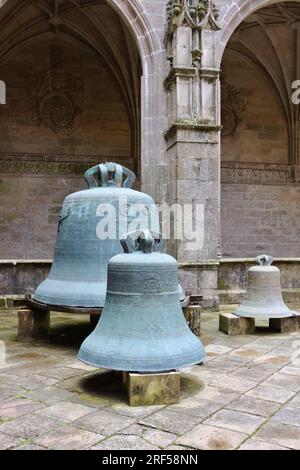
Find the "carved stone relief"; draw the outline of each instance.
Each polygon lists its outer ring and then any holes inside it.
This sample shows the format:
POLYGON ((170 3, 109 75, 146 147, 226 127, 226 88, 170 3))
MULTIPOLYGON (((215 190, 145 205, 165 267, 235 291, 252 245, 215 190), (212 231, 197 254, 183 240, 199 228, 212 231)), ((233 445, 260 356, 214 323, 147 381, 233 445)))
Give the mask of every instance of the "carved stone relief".
MULTIPOLYGON (((218 22, 220 12, 212 0, 170 0, 167 6, 167 20, 165 41, 167 49, 168 59, 173 66, 173 57, 172 42, 175 29, 182 25, 188 26, 194 31, 198 32, 206 28, 216 30, 220 29, 220 26, 218 22)), ((194 44, 194 48, 192 49, 193 65, 198 67, 201 57, 201 47, 194 44)))
POLYGON ((51 50, 50 57, 50 69, 32 76, 29 83, 28 90, 29 95, 33 102, 33 111, 32 122, 37 125, 43 125, 55 132, 74 127, 82 111, 82 103, 84 95, 84 87, 83 80, 78 76, 63 69, 61 64, 62 58, 57 55, 57 48, 51 50))
POLYGON ((222 136, 227 136, 232 135, 235 131, 238 125, 241 120, 241 113, 246 109, 247 103, 247 92, 241 89, 237 89, 233 86, 226 82, 224 76, 221 80, 221 114, 222 132, 222 136))

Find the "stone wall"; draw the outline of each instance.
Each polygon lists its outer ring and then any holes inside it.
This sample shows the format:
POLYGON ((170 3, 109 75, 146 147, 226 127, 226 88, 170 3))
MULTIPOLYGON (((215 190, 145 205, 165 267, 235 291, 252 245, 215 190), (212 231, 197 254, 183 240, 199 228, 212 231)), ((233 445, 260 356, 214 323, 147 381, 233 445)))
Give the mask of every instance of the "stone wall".
MULTIPOLYGON (((298 172, 299 149, 297 142, 299 135, 298 125, 293 125, 293 114, 288 115, 290 107, 291 84, 294 76, 292 71, 296 60, 297 52, 294 39, 294 32, 284 21, 284 16, 275 8, 261 11, 249 17, 245 23, 240 24, 228 43, 223 56, 222 65, 222 120, 223 128, 221 144, 222 189, 221 210, 222 253, 224 257, 240 258, 257 256, 260 252, 267 252, 276 257, 298 257, 300 253, 300 210, 300 183, 298 172), (263 18, 265 28, 260 27, 258 14, 263 18), (280 77, 283 70, 285 78, 280 77)), ((290 13, 296 16, 300 14, 300 5, 290 13)), ((248 1, 249 11, 255 2, 248 1)))
POLYGON ((224 128, 221 142, 222 162, 238 162, 280 164, 288 164, 288 136, 286 122, 270 80, 266 78, 259 67, 240 53, 230 50, 230 43, 224 54, 222 65, 222 92, 222 107, 224 111, 222 115, 224 128), (225 110, 229 113, 232 109, 235 123, 225 121, 227 115, 225 110))
POLYGON ((0 108, 0 259, 37 259, 52 258, 56 235, 58 216, 63 199, 71 192, 87 188, 82 175, 88 167, 105 160, 117 161, 134 169, 131 144, 131 126, 126 105, 119 86, 103 61, 95 61, 93 56, 67 43, 45 40, 36 44, 21 48, 7 61, 1 75, 7 86, 7 105, 0 108), (56 80, 63 90, 62 97, 62 115, 53 115, 51 100, 51 93, 57 93, 49 89, 49 102, 43 100, 43 94, 51 79, 56 80), (56 59, 55 54, 59 54, 59 63, 52 72, 52 61, 56 59))
POLYGON ((224 257, 238 258, 245 257, 254 257, 265 252, 275 257, 299 257, 300 251, 299 247, 300 231, 300 185, 256 185, 255 184, 222 184, 222 191, 222 251, 224 257))

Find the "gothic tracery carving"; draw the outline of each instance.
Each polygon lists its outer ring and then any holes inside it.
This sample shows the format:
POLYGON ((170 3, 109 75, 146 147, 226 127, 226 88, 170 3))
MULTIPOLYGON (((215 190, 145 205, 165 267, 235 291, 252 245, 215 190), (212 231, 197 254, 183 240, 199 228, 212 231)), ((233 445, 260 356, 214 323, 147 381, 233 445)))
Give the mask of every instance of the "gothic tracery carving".
POLYGON ((28 89, 29 95, 34 101, 34 115, 33 120, 37 125, 42 124, 56 132, 57 131, 73 127, 78 116, 81 110, 80 103, 83 96, 83 82, 78 76, 61 69, 51 69, 36 75, 31 78, 28 89))
MULTIPOLYGON (((182 25, 185 25, 191 28, 196 33, 204 29, 210 29, 217 30, 221 28, 218 22, 219 15, 219 11, 212 0, 170 0, 167 6, 167 21, 165 42, 167 47, 168 58, 172 65, 173 58, 172 43, 175 29, 182 25)), ((201 57, 201 50, 197 46, 192 52, 194 66, 198 67, 201 57)))
POLYGON ((81 104, 84 93, 84 86, 81 78, 63 69, 63 47, 52 45, 49 52, 50 69, 32 76, 29 83, 28 92, 34 103, 33 110, 34 112, 32 122, 38 125, 43 124, 47 127, 55 132, 73 127, 80 114, 81 108, 81 104))
POLYGON ((172 33, 175 27, 177 27, 182 24, 186 24, 193 29, 202 29, 208 25, 215 30, 220 29, 220 26, 218 22, 219 12, 217 8, 212 0, 170 0, 170 1, 167 7, 168 15, 168 32, 172 33))

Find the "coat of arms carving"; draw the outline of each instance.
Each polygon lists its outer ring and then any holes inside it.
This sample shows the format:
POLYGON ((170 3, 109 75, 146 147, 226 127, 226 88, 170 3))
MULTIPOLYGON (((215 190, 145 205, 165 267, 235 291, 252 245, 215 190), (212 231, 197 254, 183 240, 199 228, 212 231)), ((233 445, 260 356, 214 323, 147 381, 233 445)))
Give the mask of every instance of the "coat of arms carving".
POLYGON ((233 86, 227 83, 223 76, 221 82, 221 93, 222 99, 221 110, 222 118, 221 116, 222 124, 222 136, 228 136, 234 134, 235 131, 238 125, 241 120, 240 116, 246 108, 247 104, 247 94, 245 90, 237 89, 233 86))
POLYGON ((74 127, 82 111, 82 102, 84 94, 84 87, 83 80, 76 75, 60 68, 51 69, 31 77, 28 89, 29 95, 34 102, 34 109, 33 122, 38 125, 43 125, 56 132, 74 127))

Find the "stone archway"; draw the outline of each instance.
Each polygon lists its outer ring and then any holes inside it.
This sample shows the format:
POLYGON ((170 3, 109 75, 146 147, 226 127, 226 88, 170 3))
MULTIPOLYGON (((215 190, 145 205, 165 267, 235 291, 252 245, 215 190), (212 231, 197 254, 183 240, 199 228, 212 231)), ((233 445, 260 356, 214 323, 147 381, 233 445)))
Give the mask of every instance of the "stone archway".
MULTIPOLYGON (((143 71, 141 89, 141 113, 139 125, 141 127, 140 132, 142 136, 142 141, 136 145, 140 145, 141 161, 141 180, 143 188, 149 192, 159 201, 163 199, 163 195, 157 189, 156 179, 159 175, 159 166, 164 162, 164 151, 165 145, 161 130, 157 124, 157 117, 162 121, 164 117, 163 84, 164 52, 163 39, 156 32, 155 27, 150 23, 149 16, 140 1, 136 0, 107 0, 107 4, 112 8, 126 25, 129 30, 139 52, 143 71)), ((0 9, 6 5, 9 0, 0 0, 0 9)), ((74 5, 80 5, 80 2, 69 2, 74 5)))
POLYGON ((165 52, 163 42, 163 38, 157 35, 149 20, 149 16, 145 11, 143 6, 139 0, 108 0, 108 4, 110 4, 122 18, 132 32, 140 53, 143 71, 142 82, 142 108, 141 131, 142 138, 141 145, 141 171, 142 189, 153 196, 157 202, 162 202, 165 198, 165 194, 162 193, 160 184, 158 184, 161 172, 159 168, 164 167, 165 154, 165 144, 161 130, 158 123, 158 118, 162 123, 165 115, 164 104, 164 87, 163 89, 165 52))
MULTIPOLYGON (((226 11, 222 19, 226 27, 222 28, 219 35, 219 43, 220 45, 218 53, 219 66, 221 63, 222 57, 226 46, 230 38, 236 29, 245 19, 256 11, 262 8, 279 3, 287 2, 290 0, 251 0, 247 1, 243 0, 239 0, 236 2, 232 2, 230 0, 225 3, 230 4, 223 7, 226 11)), ((299 0, 294 0, 295 2, 299 2, 299 0)))
MULTIPOLYGON (((277 259, 277 264, 283 263, 283 288, 298 288, 300 282, 293 273, 299 261, 299 224, 298 220, 300 155, 299 146, 299 106, 292 102, 292 83, 299 78, 300 68, 299 52, 300 48, 299 22, 300 18, 300 1, 248 1, 231 7, 223 18, 227 26, 220 34, 220 52, 222 74, 222 122, 224 126, 221 147, 222 193, 221 204, 222 252, 224 265, 220 280, 231 288, 234 275, 245 286, 243 259, 253 259, 261 252, 267 252, 277 259), (231 278, 227 275, 232 269, 231 278)), ((235 280, 234 289, 242 288, 235 280)))
POLYGON ((3 210, 8 213, 14 184, 17 195, 19 186, 23 192, 18 201, 20 207, 4 217, 6 238, 11 241, 9 249, 2 245, 1 258, 50 258, 55 237, 56 220, 61 202, 67 194, 84 186, 82 175, 86 168, 104 160, 114 160, 134 170, 141 176, 143 187, 155 196, 156 172, 164 144, 162 133, 158 127, 156 117, 163 115, 163 101, 159 92, 160 74, 162 48, 150 20, 139 1, 102 0, 50 1, 12 0, 0 2, 1 40, 0 51, 1 77, 8 85, 8 105, 1 108, 2 141, 0 151, 0 173, 4 175, 3 190, 7 199, 3 203, 3 210), (25 221, 24 237, 17 233, 17 226, 21 223, 28 196, 37 207, 36 224, 25 221), (42 232, 48 233, 45 245, 40 235, 42 232), (15 254, 13 244, 20 246, 15 254))

